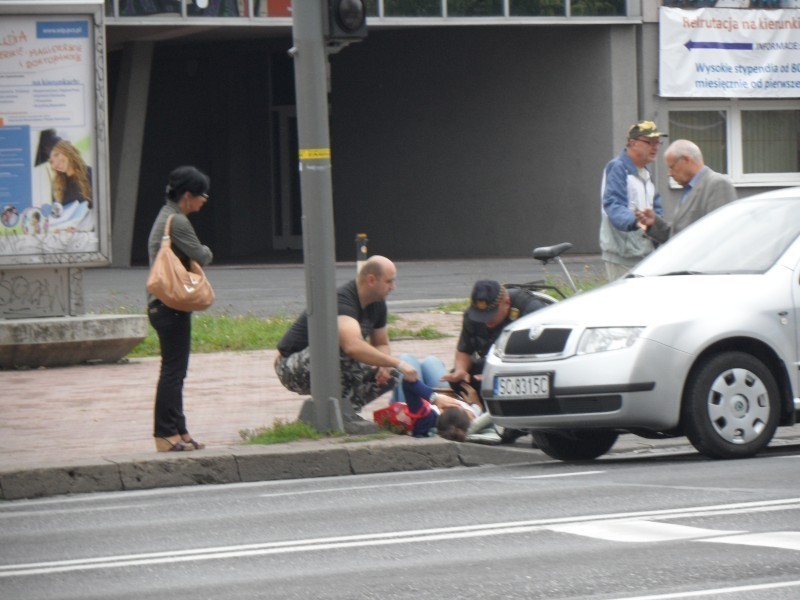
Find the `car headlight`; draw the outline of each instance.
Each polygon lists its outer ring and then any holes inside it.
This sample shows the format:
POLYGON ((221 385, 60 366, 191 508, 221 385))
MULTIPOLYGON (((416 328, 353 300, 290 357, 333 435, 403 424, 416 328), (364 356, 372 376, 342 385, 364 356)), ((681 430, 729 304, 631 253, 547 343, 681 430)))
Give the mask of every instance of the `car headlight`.
POLYGON ((585 354, 623 349, 631 346, 636 340, 644 329, 644 327, 611 327, 607 328, 591 328, 584 331, 579 342, 577 352, 579 354, 585 354))
POLYGON ((493 354, 499 358, 503 358, 505 351, 506 343, 511 333, 508 329, 503 330, 494 343, 492 349, 493 354))

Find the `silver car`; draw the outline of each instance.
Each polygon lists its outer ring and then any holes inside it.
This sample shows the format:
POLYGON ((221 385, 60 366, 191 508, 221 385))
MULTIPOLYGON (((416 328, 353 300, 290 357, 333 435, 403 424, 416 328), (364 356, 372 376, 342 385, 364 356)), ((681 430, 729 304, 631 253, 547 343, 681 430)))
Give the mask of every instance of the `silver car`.
POLYGON ((752 457, 769 443, 779 425, 793 425, 800 409, 798 370, 800 366, 800 187, 756 195, 724 206, 686 229, 644 260, 623 279, 547 307, 514 322, 504 330, 487 357, 481 391, 494 421, 502 426, 531 431, 539 448, 551 457, 564 460, 589 460, 606 453, 622 431, 649 437, 686 436, 699 452, 713 458, 752 457))

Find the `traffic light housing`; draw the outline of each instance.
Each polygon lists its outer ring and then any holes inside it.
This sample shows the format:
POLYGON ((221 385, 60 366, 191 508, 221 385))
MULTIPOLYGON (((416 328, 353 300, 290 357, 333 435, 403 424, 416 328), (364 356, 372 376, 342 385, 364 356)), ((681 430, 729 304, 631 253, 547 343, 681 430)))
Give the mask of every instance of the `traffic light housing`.
POLYGON ((363 39, 367 34, 366 9, 364 0, 327 0, 328 6, 328 41, 357 41, 363 39))

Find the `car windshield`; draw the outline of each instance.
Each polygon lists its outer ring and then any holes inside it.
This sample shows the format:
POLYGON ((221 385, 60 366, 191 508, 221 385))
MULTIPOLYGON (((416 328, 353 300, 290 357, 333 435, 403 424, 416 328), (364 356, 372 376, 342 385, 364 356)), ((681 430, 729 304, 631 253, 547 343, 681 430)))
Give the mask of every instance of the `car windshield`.
POLYGON ((697 273, 710 274, 733 273, 762 273, 771 267, 800 233, 800 198, 778 199, 745 199, 723 207, 712 214, 698 221, 665 244, 630 272, 635 276, 652 276, 697 273))

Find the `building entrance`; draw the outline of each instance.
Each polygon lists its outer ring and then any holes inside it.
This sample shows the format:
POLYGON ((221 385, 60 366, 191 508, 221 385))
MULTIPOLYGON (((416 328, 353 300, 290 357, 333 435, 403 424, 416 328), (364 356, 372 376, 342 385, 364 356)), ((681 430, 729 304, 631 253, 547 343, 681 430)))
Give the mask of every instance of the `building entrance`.
POLYGON ((296 108, 292 106, 273 107, 272 116, 273 144, 272 153, 273 159, 274 205, 274 228, 272 236, 272 247, 277 250, 302 248, 302 212, 298 158, 298 141, 296 108))

